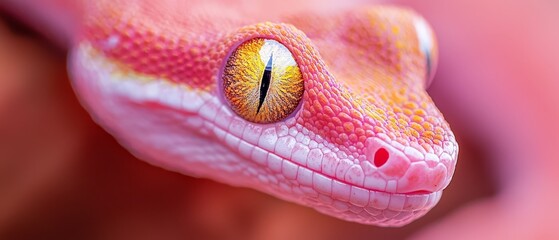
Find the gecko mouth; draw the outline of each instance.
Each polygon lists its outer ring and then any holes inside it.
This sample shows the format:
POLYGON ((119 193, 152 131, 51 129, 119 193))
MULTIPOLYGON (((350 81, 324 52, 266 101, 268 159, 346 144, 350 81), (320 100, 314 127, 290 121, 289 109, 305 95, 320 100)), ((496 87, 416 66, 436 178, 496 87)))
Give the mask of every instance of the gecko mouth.
MULTIPOLYGON (((341 216, 349 220, 355 221, 355 216, 347 212, 356 211, 364 211, 369 215, 388 214, 401 215, 401 224, 424 214, 437 203, 442 195, 442 191, 430 191, 421 189, 408 192, 391 192, 384 189, 371 188, 340 179, 335 175, 328 175, 324 170, 317 170, 317 166, 312 153, 303 154, 297 153, 302 150, 296 146, 295 138, 288 135, 277 138, 278 131, 271 127, 260 132, 259 127, 250 126, 248 132, 245 128, 245 133, 253 131, 258 132, 262 138, 269 141, 259 141, 254 144, 244 139, 237 138, 227 133, 228 129, 222 129, 217 122, 213 127, 217 137, 221 139, 229 139, 224 142, 241 157, 257 164, 266 170, 266 176, 259 179, 258 189, 262 190, 263 185, 267 186, 269 191, 280 198, 300 202, 314 207, 319 211, 330 215, 334 212, 349 214, 347 217, 341 216), (282 146, 293 146, 291 151, 276 149, 273 144, 267 145, 270 141, 282 146), (290 152, 290 156, 285 158, 286 152, 290 152), (302 164, 303 158, 308 164, 302 164), (297 191, 301 194, 293 194, 297 191), (296 157, 306 155, 306 157, 296 157), (278 190, 281 194, 277 195, 278 190)), ((323 154, 324 165, 329 165, 331 154, 323 154)), ((378 221, 374 217, 368 216, 359 221, 368 222, 378 221)), ((335 159, 340 163, 348 159, 335 159)))
MULTIPOLYGON (((424 182, 434 178, 427 177, 422 179, 415 178, 415 185, 410 184, 411 188, 403 184, 410 182, 406 173, 411 169, 412 178, 418 173, 412 165, 427 165, 419 161, 414 162, 400 151, 385 145, 379 145, 382 141, 373 141, 369 145, 370 149, 376 148, 375 153, 380 147, 389 153, 383 165, 377 167, 370 161, 352 161, 347 158, 341 158, 322 143, 322 149, 317 148, 318 144, 299 135, 289 133, 294 133, 293 129, 299 128, 299 132, 304 132, 303 127, 288 119, 285 124, 259 125, 247 124, 235 115, 229 112, 227 108, 220 108, 216 114, 220 116, 230 116, 225 118, 213 117, 208 121, 214 121, 211 127, 216 138, 224 143, 241 157, 259 165, 268 171, 267 175, 276 176, 280 175, 286 181, 334 198, 348 201, 353 199, 357 202, 367 202, 371 194, 405 198, 409 196, 416 196, 420 198, 428 198, 441 195, 442 184, 438 183, 432 185, 424 182), (393 179, 384 180, 388 176, 393 179), (396 172, 393 165, 397 165, 396 172), (397 188, 400 183, 403 187, 397 188), (226 119, 230 117, 237 120, 226 119), (400 176, 396 179, 395 174, 400 176)), ((433 174, 439 177, 436 181, 446 177, 446 172, 442 170, 442 174, 433 174)), ((429 174, 428 170, 419 167, 420 174, 429 174)), ((440 165, 436 165, 438 170, 444 167, 440 165)))
POLYGON ((424 195, 432 193, 432 192, 427 191, 423 190, 418 190, 420 191, 416 191, 405 193, 402 194, 411 195, 424 195))

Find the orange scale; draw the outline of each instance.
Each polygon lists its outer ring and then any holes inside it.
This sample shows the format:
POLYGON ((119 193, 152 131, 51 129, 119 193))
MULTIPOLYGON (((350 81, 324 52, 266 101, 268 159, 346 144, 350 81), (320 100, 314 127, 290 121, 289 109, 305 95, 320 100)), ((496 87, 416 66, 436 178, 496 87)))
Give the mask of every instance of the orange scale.
POLYGON ((406 121, 408 120, 402 118, 398 118, 397 121, 398 125, 402 127, 406 127, 410 126, 409 121, 406 121))
POLYGON ((424 121, 423 117, 421 117, 417 115, 413 115, 411 118, 411 121, 420 124, 418 123, 423 123, 424 121))
POLYGON ((409 129, 409 134, 407 135, 410 135, 417 139, 417 138, 421 137, 420 136, 419 132, 414 129, 409 129))
POLYGON ((373 129, 375 133, 386 133, 385 129, 378 126, 374 126, 373 129))
POLYGON ((424 131, 423 133, 422 131, 422 136, 429 139, 433 139, 435 138, 435 134, 431 131, 424 131))
POLYGON ((444 140, 446 140, 445 137, 444 137, 441 135, 439 134, 435 134, 433 138, 441 141, 444 140))
POLYGON ((423 132, 424 131, 423 127, 419 124, 415 122, 411 122, 409 126, 415 130, 419 132, 423 132))

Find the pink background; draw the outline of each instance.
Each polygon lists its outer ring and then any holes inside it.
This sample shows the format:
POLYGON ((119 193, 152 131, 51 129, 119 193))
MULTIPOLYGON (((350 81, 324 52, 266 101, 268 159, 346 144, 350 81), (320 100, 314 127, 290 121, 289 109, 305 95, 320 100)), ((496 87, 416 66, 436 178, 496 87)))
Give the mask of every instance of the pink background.
POLYGON ((551 0, 525 1, 464 1, 433 0, 429 1, 398 1, 401 5, 413 7, 430 22, 438 36, 440 56, 436 78, 429 91, 456 133, 461 149, 455 177, 438 206, 423 218, 403 228, 381 228, 345 222, 318 213, 313 210, 282 201, 252 190, 231 187, 208 180, 192 178, 156 168, 136 159, 91 121, 74 96, 66 76, 64 52, 37 35, 29 32, 6 14, 0 14, 0 239, 90 239, 395 239, 413 236, 428 239, 559 239, 559 206, 559 94, 559 2, 551 0))

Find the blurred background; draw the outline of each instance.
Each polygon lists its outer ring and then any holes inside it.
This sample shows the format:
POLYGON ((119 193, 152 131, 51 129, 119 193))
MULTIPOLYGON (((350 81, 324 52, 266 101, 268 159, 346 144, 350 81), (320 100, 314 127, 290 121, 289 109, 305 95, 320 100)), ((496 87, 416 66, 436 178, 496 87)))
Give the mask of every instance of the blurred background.
POLYGON ((455 132, 460 146, 460 155, 454 179, 443 195, 441 202, 426 216, 402 228, 380 228, 341 221, 249 189, 235 188, 208 180, 194 178, 163 170, 136 159, 91 120, 74 95, 66 72, 65 51, 29 28, 0 6, 0 239, 372 239, 424 238, 429 239, 558 239, 559 193, 559 95, 559 0, 520 1, 442 0, 423 1, 401 0, 394 3, 415 9, 431 23, 438 36, 440 54, 437 75, 429 91, 455 132))

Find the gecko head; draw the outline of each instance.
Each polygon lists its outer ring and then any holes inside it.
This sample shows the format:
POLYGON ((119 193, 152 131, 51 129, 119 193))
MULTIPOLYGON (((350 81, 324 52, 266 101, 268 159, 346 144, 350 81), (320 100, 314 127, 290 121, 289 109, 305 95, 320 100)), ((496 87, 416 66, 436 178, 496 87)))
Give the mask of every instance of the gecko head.
POLYGON ((262 23, 240 27, 217 34, 213 31, 222 26, 208 26, 194 39, 189 32, 169 34, 179 39, 168 40, 160 36, 154 37, 159 43, 150 45, 152 33, 146 34, 140 29, 152 23, 107 24, 102 31, 95 31, 73 52, 74 86, 99 123, 104 126, 137 155, 151 162, 180 172, 207 177, 235 185, 247 186, 312 207, 327 214, 359 223, 396 226, 405 224, 423 215, 435 205, 453 175, 458 149, 453 133, 425 90, 432 78, 436 61, 436 44, 432 33, 425 21, 413 12, 389 7, 349 10, 335 15, 308 15, 283 19, 281 23, 262 23), (182 41, 191 48, 172 48, 174 43, 182 41))
MULTIPOLYGON (((315 29, 282 24, 262 24, 256 26, 258 34, 248 36, 233 47, 220 74, 220 91, 224 92, 222 100, 239 116, 258 128, 254 133, 261 137, 257 147, 268 151, 266 165, 282 173, 296 185, 306 182, 307 186, 335 201, 349 202, 347 206, 372 206, 375 210, 389 208, 408 213, 405 221, 414 218, 412 212, 430 209, 438 200, 442 191, 449 183, 453 174, 458 151, 454 136, 448 125, 425 90, 432 80, 436 63, 437 48, 433 33, 425 20, 411 12, 385 8, 364 10, 343 16, 344 23, 340 26, 322 31, 315 29), (284 76, 286 66, 297 72, 284 76), (245 69, 239 70, 247 61, 255 61, 259 64, 245 64, 245 69), (417 203, 428 199, 429 203, 418 207, 417 203), (263 120, 267 113, 277 118, 263 120), (259 113, 262 104, 269 107, 259 113), (247 68, 257 74, 246 74, 247 68), (308 38, 304 32, 311 32, 308 38), (244 91, 246 95, 238 95, 244 91)), ((324 22, 328 27, 334 23, 324 22)), ((355 220, 354 214, 347 218, 355 220)))

